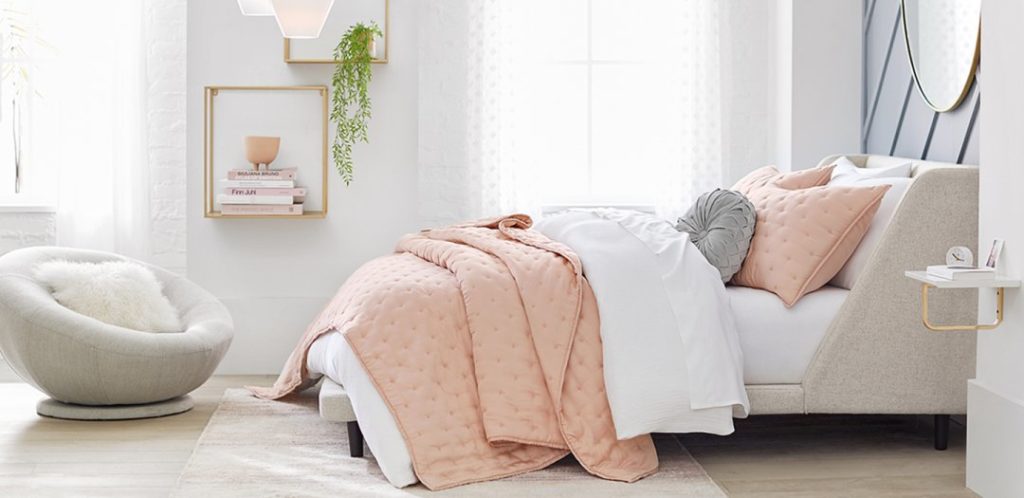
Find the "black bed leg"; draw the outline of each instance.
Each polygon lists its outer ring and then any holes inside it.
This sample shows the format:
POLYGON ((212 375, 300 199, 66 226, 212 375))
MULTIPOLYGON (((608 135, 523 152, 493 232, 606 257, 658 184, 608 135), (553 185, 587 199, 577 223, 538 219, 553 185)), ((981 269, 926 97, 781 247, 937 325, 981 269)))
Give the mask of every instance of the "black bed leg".
POLYGON ((364 442, 360 427, 356 421, 347 422, 347 428, 350 451, 350 456, 354 458, 360 458, 364 456, 364 442))
POLYGON ((950 422, 950 415, 934 415, 934 446, 936 450, 946 450, 948 446, 950 422))

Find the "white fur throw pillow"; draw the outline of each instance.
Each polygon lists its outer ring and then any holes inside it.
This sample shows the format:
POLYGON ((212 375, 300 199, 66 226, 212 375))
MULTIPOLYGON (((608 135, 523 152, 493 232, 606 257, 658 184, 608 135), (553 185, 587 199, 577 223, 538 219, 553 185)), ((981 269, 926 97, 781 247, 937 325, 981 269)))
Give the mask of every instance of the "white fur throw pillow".
POLYGON ((124 261, 111 261, 99 263, 90 263, 55 260, 39 264, 35 271, 36 279, 48 287, 57 301, 62 305, 80 314, 88 316, 109 324, 146 332, 181 332, 181 324, 177 310, 162 293, 162 285, 151 270, 136 263, 124 261))

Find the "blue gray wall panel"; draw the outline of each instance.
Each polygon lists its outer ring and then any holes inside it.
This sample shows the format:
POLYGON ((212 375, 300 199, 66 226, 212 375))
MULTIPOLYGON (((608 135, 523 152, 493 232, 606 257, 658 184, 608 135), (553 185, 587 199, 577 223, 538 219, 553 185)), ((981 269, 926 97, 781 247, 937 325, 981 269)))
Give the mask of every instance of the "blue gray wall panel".
POLYGON ((931 160, 978 164, 979 131, 976 125, 980 102, 979 80, 975 81, 968 95, 956 110, 938 114, 926 105, 914 83, 900 20, 900 0, 864 0, 864 93, 863 150, 869 153, 902 156, 931 160))

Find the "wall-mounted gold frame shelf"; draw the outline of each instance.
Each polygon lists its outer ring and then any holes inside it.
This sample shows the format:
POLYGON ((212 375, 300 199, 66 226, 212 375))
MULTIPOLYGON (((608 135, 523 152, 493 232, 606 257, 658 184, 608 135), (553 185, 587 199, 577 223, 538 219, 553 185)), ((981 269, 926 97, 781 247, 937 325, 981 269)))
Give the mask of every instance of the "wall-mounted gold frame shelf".
POLYGON ((321 219, 326 217, 328 210, 328 113, 329 92, 327 87, 322 85, 308 85, 304 86, 205 86, 204 98, 204 217, 218 219, 321 219), (306 211, 300 215, 227 215, 215 210, 214 146, 215 99, 224 92, 317 92, 320 98, 319 112, 322 125, 320 126, 321 138, 320 152, 322 157, 320 178, 321 186, 320 210, 306 211))
POLYGON ((323 211, 308 211, 298 215, 228 215, 218 212, 211 212, 206 214, 206 218, 221 219, 322 219, 326 217, 326 213, 323 211))
POLYGON ((905 276, 921 283, 921 294, 922 298, 921 311, 922 324, 931 331, 978 331, 995 329, 1002 323, 1004 314, 1004 296, 1006 288, 1017 288, 1021 286, 1021 280, 1000 276, 985 280, 949 280, 933 277, 924 271, 906 271, 905 276), (949 289, 996 289, 996 318, 994 322, 985 324, 948 325, 937 325, 932 323, 929 318, 929 292, 930 288, 949 289))
MULTIPOLYGON (((376 64, 387 64, 389 60, 390 38, 389 40, 390 28, 390 0, 384 0, 383 40, 383 57, 371 59, 371 63, 376 64)), ((284 62, 290 64, 334 64, 335 60, 328 58, 311 58, 293 57, 292 42, 289 38, 284 38, 284 62)), ((334 8, 342 7, 339 5, 334 8)))

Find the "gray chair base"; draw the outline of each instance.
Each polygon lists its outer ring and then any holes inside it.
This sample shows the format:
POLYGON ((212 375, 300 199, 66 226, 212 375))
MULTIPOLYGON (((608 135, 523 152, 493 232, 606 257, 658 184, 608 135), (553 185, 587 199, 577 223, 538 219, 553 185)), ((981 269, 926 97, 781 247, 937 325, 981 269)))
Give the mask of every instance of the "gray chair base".
POLYGON ((193 409, 194 402, 191 396, 185 395, 169 400, 150 404, 93 406, 64 403, 51 399, 42 400, 36 405, 37 413, 41 416, 60 419, 96 421, 130 420, 161 417, 183 413, 193 409))

